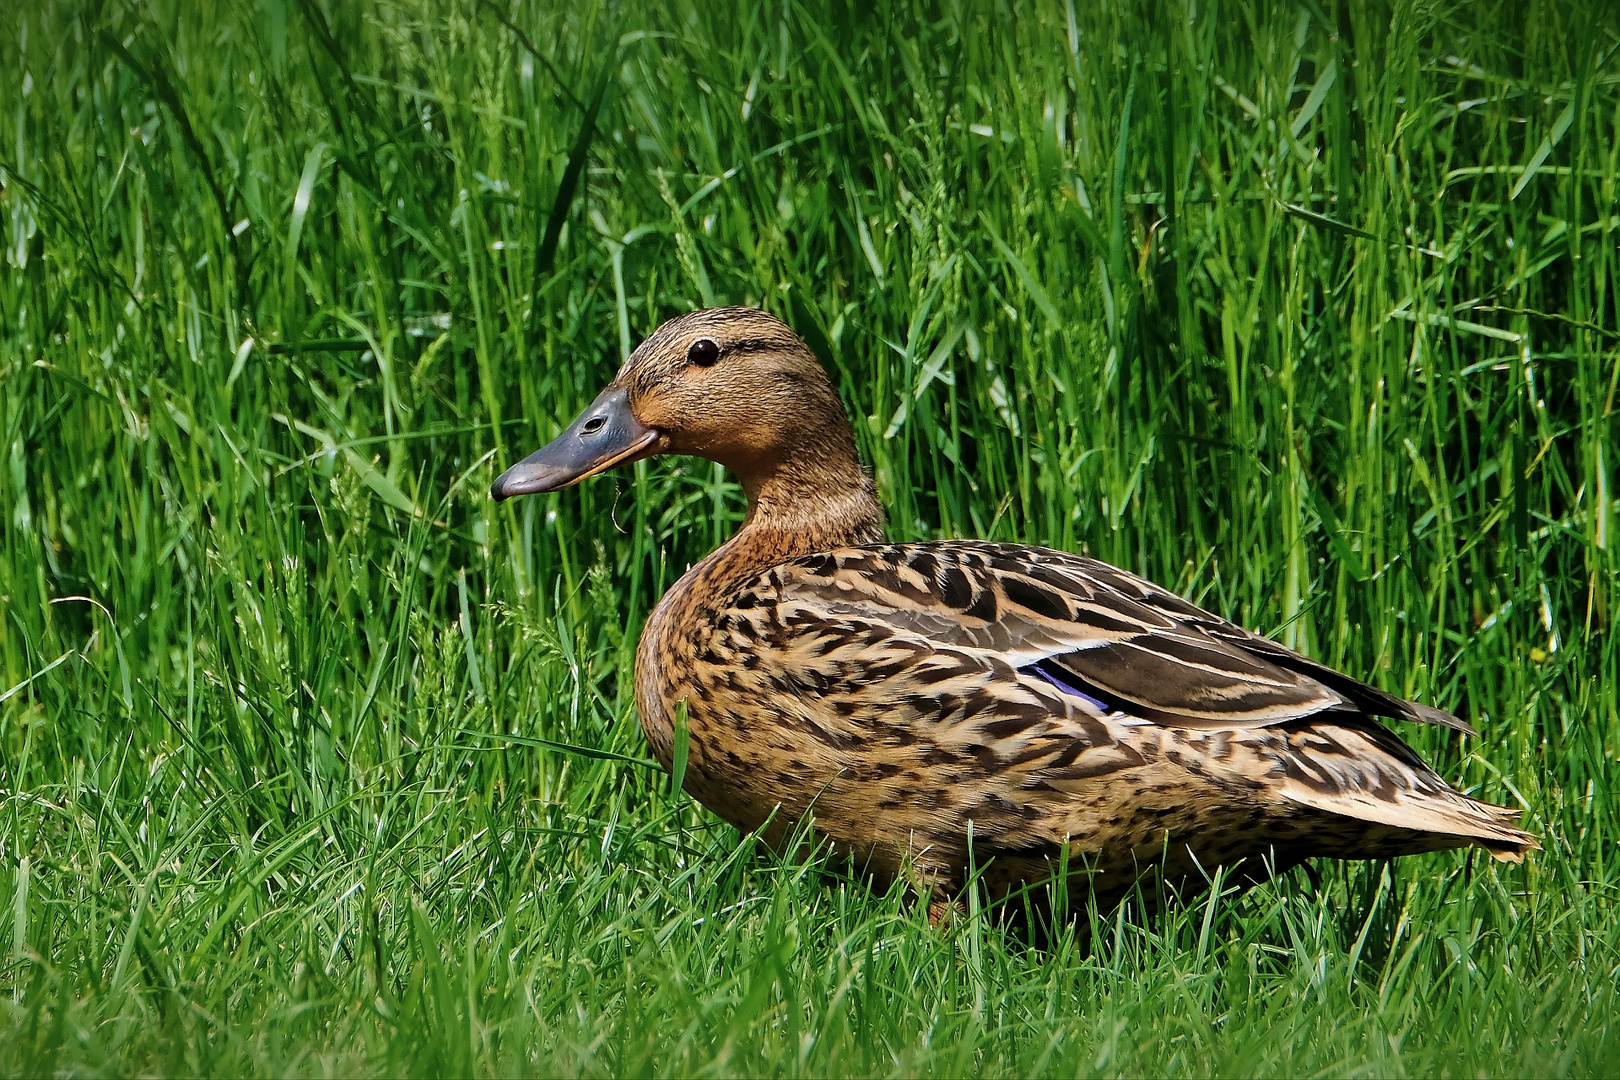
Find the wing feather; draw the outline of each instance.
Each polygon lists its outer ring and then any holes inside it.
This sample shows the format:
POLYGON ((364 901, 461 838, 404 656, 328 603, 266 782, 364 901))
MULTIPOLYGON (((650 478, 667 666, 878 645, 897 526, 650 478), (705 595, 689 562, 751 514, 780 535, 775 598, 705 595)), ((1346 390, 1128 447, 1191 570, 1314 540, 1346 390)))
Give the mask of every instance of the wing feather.
POLYGON ((769 572, 778 600, 831 620, 886 625, 941 647, 992 651, 1016 669, 1042 662, 1084 685, 1086 693, 1126 713, 1161 725, 1203 729, 1264 727, 1329 712, 1435 723, 1472 733, 1466 723, 1435 708, 1410 703, 1344 675, 1210 613, 1145 580, 1098 561, 1049 549, 968 541, 839 549, 790 562, 769 572))

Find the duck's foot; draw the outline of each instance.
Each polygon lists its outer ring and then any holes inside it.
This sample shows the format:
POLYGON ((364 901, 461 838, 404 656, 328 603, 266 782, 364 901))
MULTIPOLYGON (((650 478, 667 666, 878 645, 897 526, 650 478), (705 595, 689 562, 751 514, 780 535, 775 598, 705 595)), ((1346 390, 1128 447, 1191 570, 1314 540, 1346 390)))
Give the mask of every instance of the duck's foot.
POLYGON ((968 913, 966 906, 959 897, 955 897, 938 888, 930 892, 927 907, 928 918, 931 925, 938 929, 949 929, 955 920, 966 917, 968 913))

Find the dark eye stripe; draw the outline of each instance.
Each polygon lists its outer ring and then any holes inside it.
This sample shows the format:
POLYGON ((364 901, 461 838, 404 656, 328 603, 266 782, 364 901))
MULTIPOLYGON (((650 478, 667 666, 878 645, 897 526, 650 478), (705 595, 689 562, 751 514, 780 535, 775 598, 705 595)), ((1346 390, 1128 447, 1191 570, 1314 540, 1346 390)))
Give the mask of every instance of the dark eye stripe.
POLYGON ((729 354, 742 354, 767 350, 781 347, 780 342, 774 341, 768 338, 756 338, 739 339, 728 343, 725 351, 729 354))

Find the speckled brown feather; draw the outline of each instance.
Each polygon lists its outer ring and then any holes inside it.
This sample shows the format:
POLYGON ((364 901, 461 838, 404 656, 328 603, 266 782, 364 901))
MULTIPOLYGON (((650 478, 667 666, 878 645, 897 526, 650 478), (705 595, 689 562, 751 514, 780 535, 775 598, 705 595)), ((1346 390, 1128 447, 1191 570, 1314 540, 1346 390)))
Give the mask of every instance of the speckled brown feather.
POLYGON ((1515 861, 1534 841, 1512 825, 1518 815, 1457 794, 1355 701, 1359 697, 1400 717, 1399 702, 1368 688, 1330 687, 1232 643, 1212 648, 1201 624, 1230 625, 1199 611, 1197 623, 1145 611, 1128 594, 1153 587, 1100 563, 1043 549, 962 541, 848 548, 792 559, 713 592, 702 563, 648 626, 637 687, 646 730, 661 760, 670 754, 669 702, 686 700, 690 735, 688 789, 706 805, 745 830, 767 822, 777 835, 808 812, 821 833, 883 875, 906 867, 950 890, 962 881, 971 821, 978 860, 998 859, 989 877, 1009 888, 1027 877, 1045 878, 1064 847, 1101 903, 1120 897, 1146 867, 1166 860, 1165 877, 1184 887, 1217 865, 1243 865, 1252 878, 1265 861, 1286 867, 1310 857, 1379 858, 1473 844, 1515 861), (1066 693, 1021 667, 1053 659, 1083 677, 1101 671, 1123 706, 1066 693), (1128 647, 1135 663, 1091 662, 1094 654, 1128 647))
POLYGON ((918 887, 954 893, 973 858, 999 893, 1050 875, 1055 861, 1067 857, 1076 888, 1109 905, 1154 867, 1172 885, 1195 888, 1220 864, 1250 882, 1313 857, 1381 858, 1473 844, 1512 862, 1538 846, 1511 811, 1456 793, 1379 720, 1429 721, 1471 730, 1450 714, 1398 699, 1259 637, 1133 575, 1091 559, 1037 547, 961 540, 884 546, 873 487, 859 465, 843 411, 813 356, 785 326, 759 311, 723 308, 667 322, 630 359, 618 376, 640 421, 662 433, 661 449, 717 459, 738 473, 750 500, 750 516, 734 538, 689 571, 663 598, 646 625, 637 658, 636 703, 653 752, 667 767, 673 755, 673 718, 684 703, 689 731, 686 790, 725 820, 779 843, 800 820, 879 875, 910 874, 918 887), (719 342, 723 352, 712 370, 693 371, 682 359, 700 336, 719 342))

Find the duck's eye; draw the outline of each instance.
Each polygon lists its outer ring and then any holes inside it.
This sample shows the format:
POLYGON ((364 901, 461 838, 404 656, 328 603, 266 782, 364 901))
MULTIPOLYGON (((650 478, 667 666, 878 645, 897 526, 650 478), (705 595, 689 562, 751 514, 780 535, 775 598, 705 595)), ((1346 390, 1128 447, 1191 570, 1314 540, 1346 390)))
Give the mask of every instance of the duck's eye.
POLYGON ((714 340, 706 338, 700 338, 689 347, 688 354, 688 362, 700 367, 709 367, 717 361, 720 355, 720 347, 714 340))

